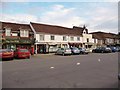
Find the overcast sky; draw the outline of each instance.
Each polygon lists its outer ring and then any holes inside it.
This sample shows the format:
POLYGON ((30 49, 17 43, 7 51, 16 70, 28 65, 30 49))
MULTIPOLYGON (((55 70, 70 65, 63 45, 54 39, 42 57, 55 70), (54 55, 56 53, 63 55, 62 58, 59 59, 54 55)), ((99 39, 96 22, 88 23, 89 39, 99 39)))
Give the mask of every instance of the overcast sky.
POLYGON ((85 2, 85 0, 84 1, 84 2, 46 2, 31 2, 31 0, 25 0, 22 2, 23 0, 13 0, 16 1, 21 1, 19 2, 8 2, 8 0, 4 0, 4 2, 0 3, 0 5, 2 9, 2 17, 0 17, 0 20, 3 21, 15 22, 22 23, 36 22, 46 24, 57 25, 67 27, 73 28, 71 27, 76 26, 82 26, 85 24, 89 30, 89 32, 100 31, 116 33, 118 32, 118 4, 117 0, 113 2, 113 0, 109 0, 109 3, 104 1, 108 1, 108 0, 104 0, 101 2, 85 2))

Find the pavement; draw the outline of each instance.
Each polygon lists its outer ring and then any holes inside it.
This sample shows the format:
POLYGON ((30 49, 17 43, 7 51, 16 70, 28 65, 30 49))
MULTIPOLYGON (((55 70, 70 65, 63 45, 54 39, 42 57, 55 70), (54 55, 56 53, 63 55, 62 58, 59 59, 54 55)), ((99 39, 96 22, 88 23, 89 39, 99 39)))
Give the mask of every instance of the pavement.
POLYGON ((24 59, 20 60, 6 61, 2 63, 2 70, 3 76, 2 87, 5 88, 118 88, 118 53, 113 53, 101 54, 91 53, 87 55, 78 55, 64 56, 45 54, 48 56, 41 56, 43 55, 31 57, 31 59, 24 59))

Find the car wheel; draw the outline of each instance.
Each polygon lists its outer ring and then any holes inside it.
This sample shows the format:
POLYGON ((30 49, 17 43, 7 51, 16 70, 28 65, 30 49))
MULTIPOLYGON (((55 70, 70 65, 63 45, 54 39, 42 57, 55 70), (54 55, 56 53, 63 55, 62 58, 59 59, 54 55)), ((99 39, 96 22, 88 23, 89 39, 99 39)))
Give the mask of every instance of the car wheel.
POLYGON ((12 56, 11 60, 15 59, 13 58, 12 56))
POLYGON ((62 52, 62 56, 65 56, 64 52, 63 54, 62 52))

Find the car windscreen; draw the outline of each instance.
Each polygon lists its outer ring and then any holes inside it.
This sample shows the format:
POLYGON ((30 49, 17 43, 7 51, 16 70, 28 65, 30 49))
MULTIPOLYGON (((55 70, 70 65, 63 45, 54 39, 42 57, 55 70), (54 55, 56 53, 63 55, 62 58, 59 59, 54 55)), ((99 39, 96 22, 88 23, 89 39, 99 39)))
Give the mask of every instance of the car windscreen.
POLYGON ((70 50, 70 48, 65 48, 65 50, 70 50))
POLYGON ((28 52, 28 50, 26 49, 20 49, 20 52, 28 52))
POLYGON ((11 50, 9 49, 2 49, 1 48, 0 53, 5 52, 11 52, 11 50))
POLYGON ((78 48, 71 48, 74 50, 78 50, 78 48))

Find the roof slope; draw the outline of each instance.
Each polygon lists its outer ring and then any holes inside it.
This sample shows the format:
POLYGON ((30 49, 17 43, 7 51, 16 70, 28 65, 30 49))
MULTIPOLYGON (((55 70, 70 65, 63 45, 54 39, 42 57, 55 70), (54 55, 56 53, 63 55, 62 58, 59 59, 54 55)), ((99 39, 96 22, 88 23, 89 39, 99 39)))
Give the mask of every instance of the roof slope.
POLYGON ((36 32, 39 32, 51 34, 65 35, 75 35, 80 36, 83 34, 79 31, 82 30, 83 30, 83 28, 75 30, 73 28, 69 28, 60 26, 53 25, 49 25, 36 23, 31 22, 30 24, 32 25, 36 32))
POLYGON ((22 29, 27 29, 31 31, 32 31, 29 24, 20 24, 16 23, 4 22, 0 22, 0 26, 1 24, 0 29, 4 30, 2 29, 6 28, 10 28, 12 31, 16 31, 22 29))
POLYGON ((93 35, 93 38, 100 39, 111 38, 112 39, 117 38, 117 35, 113 33, 100 32, 91 32, 93 33, 89 33, 93 35))

